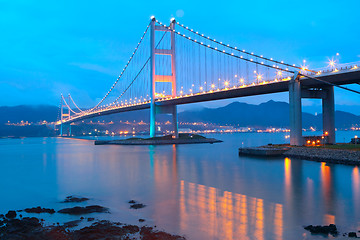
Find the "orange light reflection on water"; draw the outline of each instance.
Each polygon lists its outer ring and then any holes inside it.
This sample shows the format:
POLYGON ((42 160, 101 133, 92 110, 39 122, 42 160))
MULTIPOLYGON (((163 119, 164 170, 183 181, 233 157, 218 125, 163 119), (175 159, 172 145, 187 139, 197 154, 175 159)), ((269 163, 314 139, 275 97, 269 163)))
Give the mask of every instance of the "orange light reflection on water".
POLYGON ((251 197, 241 194, 225 191, 199 184, 192 183, 181 180, 180 183, 180 225, 182 229, 188 228, 189 226, 198 228, 198 231, 202 231, 206 232, 211 236, 218 239, 240 239, 249 240, 253 236, 259 240, 265 239, 265 225, 270 226, 273 232, 274 239, 279 240, 283 240, 283 205, 278 203, 267 203, 263 199, 251 197))
POLYGON ((291 199, 291 159, 289 158, 285 158, 284 163, 284 172, 285 180, 284 178, 285 186, 285 200, 289 203, 291 199))
MULTIPOLYGON (((353 199, 355 203, 358 203, 360 200, 360 178, 359 167, 357 166, 356 165, 353 169, 352 173, 352 177, 353 199)), ((359 209, 358 204, 354 204, 355 212, 358 212, 359 209)))

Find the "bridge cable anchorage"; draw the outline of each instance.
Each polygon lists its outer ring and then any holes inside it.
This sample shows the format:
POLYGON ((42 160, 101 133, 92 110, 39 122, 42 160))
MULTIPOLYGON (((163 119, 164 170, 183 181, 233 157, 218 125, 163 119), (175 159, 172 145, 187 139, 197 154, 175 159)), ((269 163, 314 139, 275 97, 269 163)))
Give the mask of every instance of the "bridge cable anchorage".
MULTIPOLYGON (((236 47, 233 47, 228 44, 225 44, 214 39, 210 37, 193 30, 189 28, 184 26, 185 25, 178 23, 180 22, 175 22, 177 25, 184 29, 205 39, 230 49, 258 58, 268 61, 293 68, 299 69, 300 70, 304 70, 302 67, 285 63, 282 61, 278 61, 271 58, 267 58, 261 55, 259 55, 245 51, 246 50, 241 50, 236 47)), ((309 69, 305 69, 306 71, 313 72, 315 73, 316 72, 309 69)))
POLYGON ((151 22, 147 25, 146 29, 143 34, 132 55, 119 76, 105 96, 103 97, 101 101, 92 108, 87 111, 88 112, 90 112, 97 108, 108 96, 114 88, 124 73, 131 62, 131 61, 139 48, 139 47, 147 32, 150 26, 151 22))
MULTIPOLYGON (((117 99, 115 99, 115 101, 111 104, 116 104, 117 101, 122 97, 135 81, 143 70, 150 60, 150 57, 149 57, 144 64, 140 70, 132 81, 129 85, 117 99)), ((157 44, 155 48, 157 48, 160 44, 167 32, 165 32, 157 44)))
MULTIPOLYGON (((234 55, 233 53, 229 53, 224 50, 222 52, 221 50, 216 48, 209 45, 205 45, 201 42, 191 38, 185 36, 187 35, 183 34, 182 34, 179 32, 174 31, 174 33, 183 38, 210 49, 214 51, 216 51, 232 57, 236 58, 249 62, 267 67, 286 72, 294 74, 292 73, 296 72, 294 70, 284 69, 274 65, 275 66, 273 66, 260 62, 253 61, 252 59, 247 59, 240 56, 234 55)), ((166 25, 165 25, 160 22, 156 20, 158 23, 164 27, 166 27, 166 25)))
POLYGON ((71 95, 69 94, 70 99, 76 108, 82 113, 84 113, 84 111, 82 111, 74 101, 71 95))
POLYGON ((307 75, 300 73, 298 74, 304 77, 312 79, 326 84, 336 87, 349 91, 359 94, 360 94, 360 91, 357 91, 340 85, 329 82, 318 78, 307 75))

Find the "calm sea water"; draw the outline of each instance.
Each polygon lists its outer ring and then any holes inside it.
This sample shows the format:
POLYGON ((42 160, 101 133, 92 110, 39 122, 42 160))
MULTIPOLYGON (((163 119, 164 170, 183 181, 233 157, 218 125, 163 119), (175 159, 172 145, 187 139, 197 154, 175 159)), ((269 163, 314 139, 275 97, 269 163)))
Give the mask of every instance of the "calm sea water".
MULTIPOLYGON (((238 148, 242 146, 253 146, 270 143, 286 143, 285 133, 239 133, 206 135, 225 141, 218 144, 205 144, 169 146, 95 146, 92 141, 60 138, 0 139, 0 214, 12 209, 40 206, 58 209, 75 205, 99 204, 110 208, 111 214, 90 214, 96 218, 135 224, 140 217, 146 219, 145 224, 155 225, 160 229, 185 236, 189 239, 285 239, 324 239, 320 236, 313 236, 303 229, 303 225, 336 223, 341 232, 360 230, 360 173, 358 167, 328 164, 288 158, 265 159, 253 157, 238 157, 238 148), (66 196, 74 194, 91 198, 88 203, 78 204, 68 204, 60 203, 66 196), (130 210, 128 202, 131 198, 147 205, 144 209, 130 210)), ((48 222, 62 222, 79 218, 70 216, 41 214, 48 222)), ((337 141, 349 140, 360 132, 337 132, 337 141)))

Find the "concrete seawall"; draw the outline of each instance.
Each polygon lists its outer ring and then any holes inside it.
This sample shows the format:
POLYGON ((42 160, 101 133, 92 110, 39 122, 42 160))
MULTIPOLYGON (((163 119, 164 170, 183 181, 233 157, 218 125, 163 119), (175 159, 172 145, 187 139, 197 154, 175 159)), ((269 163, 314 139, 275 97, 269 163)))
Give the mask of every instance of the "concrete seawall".
POLYGON ((319 161, 323 162, 343 164, 352 165, 360 165, 360 151, 330 149, 312 148, 306 147, 292 147, 282 155, 286 157, 291 157, 310 160, 315 161, 319 161))

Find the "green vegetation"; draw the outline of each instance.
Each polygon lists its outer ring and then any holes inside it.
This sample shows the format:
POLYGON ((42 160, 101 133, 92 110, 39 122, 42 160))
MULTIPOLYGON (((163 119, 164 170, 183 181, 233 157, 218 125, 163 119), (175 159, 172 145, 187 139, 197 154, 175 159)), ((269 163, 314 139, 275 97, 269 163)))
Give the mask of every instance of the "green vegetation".
MULTIPOLYGON (((331 145, 312 146, 301 146, 304 147, 313 148, 328 149, 347 150, 360 151, 360 144, 342 143, 337 143, 339 144, 331 145)), ((289 147, 298 147, 296 146, 291 146, 288 144, 269 144, 261 147, 265 147, 280 148, 289 147)))
POLYGON ((360 144, 356 144, 342 143, 337 143, 339 144, 331 145, 314 146, 309 146, 312 148, 319 148, 332 149, 345 150, 349 150, 360 151, 360 144))

